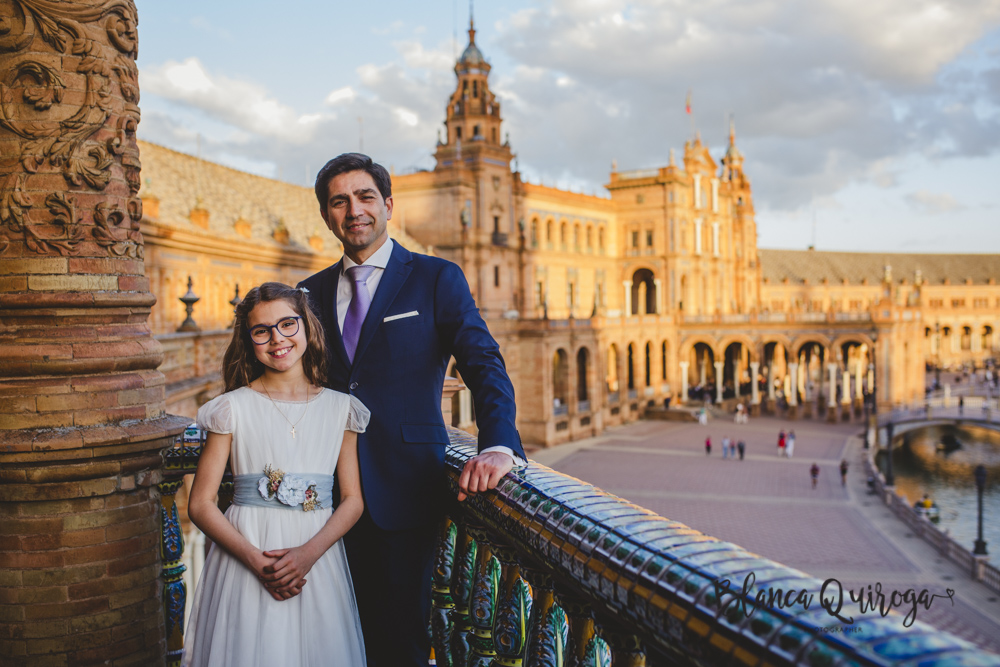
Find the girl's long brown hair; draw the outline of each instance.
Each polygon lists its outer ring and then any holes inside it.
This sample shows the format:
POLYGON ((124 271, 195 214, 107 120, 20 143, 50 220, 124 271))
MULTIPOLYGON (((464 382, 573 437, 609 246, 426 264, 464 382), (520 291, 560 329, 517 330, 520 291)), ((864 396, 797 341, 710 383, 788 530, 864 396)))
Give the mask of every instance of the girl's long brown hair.
POLYGON ((226 393, 248 385, 263 374, 265 366, 256 358, 254 351, 255 346, 250 337, 248 325, 249 314, 259 304, 283 299, 302 318, 301 325, 305 330, 307 345, 302 359, 305 376, 310 383, 321 387, 326 383, 327 366, 324 329, 309 307, 305 292, 278 282, 267 282, 250 290, 237 308, 232 338, 224 356, 223 373, 226 393))

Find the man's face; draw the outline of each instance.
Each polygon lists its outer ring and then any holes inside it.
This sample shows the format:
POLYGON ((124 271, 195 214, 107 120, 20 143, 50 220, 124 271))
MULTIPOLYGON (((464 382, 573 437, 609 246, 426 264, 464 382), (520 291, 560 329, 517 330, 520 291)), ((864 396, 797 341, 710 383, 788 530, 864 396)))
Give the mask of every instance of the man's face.
POLYGON ((362 263, 387 240, 387 222, 391 217, 393 202, 392 197, 383 199, 372 177, 366 171, 358 170, 340 174, 329 180, 327 203, 321 209, 321 213, 328 227, 343 244, 345 252, 356 262, 362 263))

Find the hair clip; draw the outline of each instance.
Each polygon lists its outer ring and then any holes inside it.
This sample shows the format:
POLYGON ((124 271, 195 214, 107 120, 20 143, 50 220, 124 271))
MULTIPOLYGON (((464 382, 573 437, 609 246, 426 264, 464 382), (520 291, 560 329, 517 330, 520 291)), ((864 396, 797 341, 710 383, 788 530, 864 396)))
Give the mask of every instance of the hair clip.
POLYGON ((306 288, 304 287, 298 287, 297 289, 303 293, 307 294, 311 292, 306 288))

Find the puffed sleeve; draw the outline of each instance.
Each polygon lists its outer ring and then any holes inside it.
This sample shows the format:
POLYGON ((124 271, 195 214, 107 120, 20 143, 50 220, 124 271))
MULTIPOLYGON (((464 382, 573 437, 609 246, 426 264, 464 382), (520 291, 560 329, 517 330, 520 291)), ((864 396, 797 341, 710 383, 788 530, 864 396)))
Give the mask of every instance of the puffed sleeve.
POLYGON ((230 403, 230 398, 228 394, 222 394, 202 406, 197 412, 197 423, 203 430, 221 434, 230 434, 234 430, 232 409, 230 403))
POLYGON ((349 403, 347 422, 344 429, 358 433, 364 433, 369 422, 370 418, 370 412, 359 399, 350 395, 350 405, 349 403))

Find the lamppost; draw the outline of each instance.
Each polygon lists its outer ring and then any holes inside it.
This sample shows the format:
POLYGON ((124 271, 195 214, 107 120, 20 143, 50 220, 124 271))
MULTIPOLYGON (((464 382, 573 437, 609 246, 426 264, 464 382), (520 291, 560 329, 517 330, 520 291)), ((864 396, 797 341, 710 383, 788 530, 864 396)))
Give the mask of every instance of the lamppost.
MULTIPOLYGON (((870 335, 872 342, 870 367, 872 382, 869 388, 869 394, 868 399, 871 404, 869 417, 868 410, 868 406, 866 401, 866 424, 874 424, 875 445, 877 446, 879 441, 878 433, 877 404, 877 359, 876 346, 878 335, 877 327, 873 326, 870 335)), ((869 426, 866 430, 865 441, 865 449, 869 448, 869 426)))
POLYGON ((885 485, 889 487, 894 487, 894 482, 893 461, 892 456, 893 448, 893 433, 894 427, 892 421, 888 422, 886 427, 887 433, 887 450, 886 454, 887 458, 885 477, 885 485))
POLYGON ((870 441, 869 434, 870 430, 869 411, 869 402, 870 398, 867 394, 863 403, 864 407, 864 422, 865 426, 864 435, 864 450, 870 450, 870 441))
POLYGON ((940 331, 940 322, 935 322, 934 330, 935 332, 935 383, 934 390, 940 390, 940 361, 941 353, 940 348, 941 344, 940 331))
POLYGON ((974 474, 977 491, 978 519, 977 538, 975 542, 973 554, 979 556, 983 556, 987 555, 987 550, 986 543, 983 539, 983 494, 987 476, 986 469, 982 464, 975 466, 974 474))

